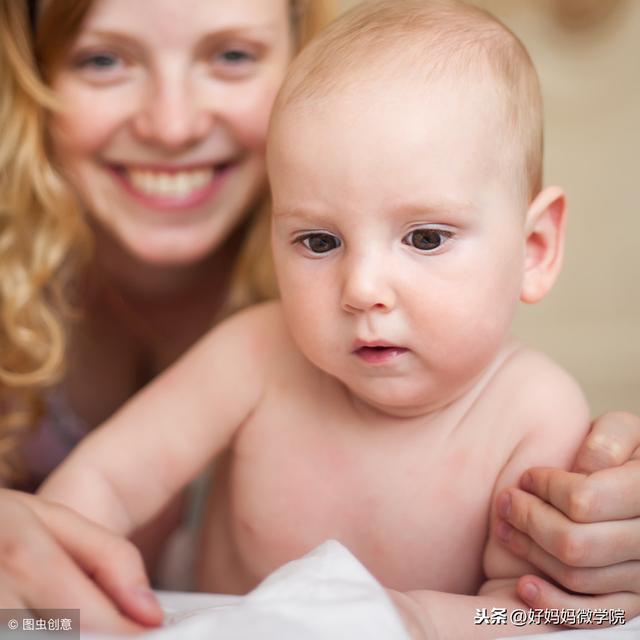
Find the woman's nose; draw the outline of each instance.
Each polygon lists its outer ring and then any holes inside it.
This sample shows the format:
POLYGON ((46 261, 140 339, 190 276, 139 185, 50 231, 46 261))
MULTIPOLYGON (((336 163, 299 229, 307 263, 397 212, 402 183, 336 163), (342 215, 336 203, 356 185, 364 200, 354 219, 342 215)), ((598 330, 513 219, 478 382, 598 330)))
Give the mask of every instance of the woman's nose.
POLYGON ((347 261, 342 294, 342 307, 347 311, 353 313, 377 310, 383 312, 390 312, 396 304, 396 295, 392 285, 389 265, 385 265, 379 256, 373 255, 355 257, 347 261))
POLYGON ((136 136, 148 144, 171 150, 178 150, 189 147, 208 134, 213 120, 213 112, 206 108, 187 79, 178 77, 166 77, 151 83, 133 120, 133 126, 136 136))

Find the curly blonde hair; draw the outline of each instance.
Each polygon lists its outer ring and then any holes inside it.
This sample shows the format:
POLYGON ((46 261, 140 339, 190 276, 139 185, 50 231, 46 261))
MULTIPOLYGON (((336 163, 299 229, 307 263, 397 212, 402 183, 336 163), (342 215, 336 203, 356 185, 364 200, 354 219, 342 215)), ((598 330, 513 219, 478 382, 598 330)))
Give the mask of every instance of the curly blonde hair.
MULTIPOLYGON (((49 3, 38 18, 37 37, 27 0, 0 0, 0 193, 0 482, 17 479, 19 467, 17 452, 29 426, 35 423, 41 411, 40 394, 43 388, 57 383, 64 369, 67 339, 65 328, 69 306, 66 301, 69 285, 90 256, 91 236, 75 194, 53 164, 47 149, 46 121, 49 113, 61 108, 46 82, 77 34, 94 0, 49 3)), ((276 289, 269 251, 262 240, 267 232, 269 204, 267 196, 252 214, 243 248, 233 271, 227 311, 276 295, 276 289)), ((290 0, 292 22, 297 48, 301 47, 337 14, 335 0, 290 0)))
POLYGON ((64 357, 65 339, 61 315, 64 304, 63 289, 74 262, 87 252, 88 237, 79 206, 48 157, 44 132, 46 111, 57 107, 54 98, 39 77, 25 2, 0 1, 0 121, 3 134, 0 138, 0 409, 0 477, 6 477, 15 470, 14 454, 21 434, 38 412, 38 399, 34 390, 55 381, 60 374, 64 357))

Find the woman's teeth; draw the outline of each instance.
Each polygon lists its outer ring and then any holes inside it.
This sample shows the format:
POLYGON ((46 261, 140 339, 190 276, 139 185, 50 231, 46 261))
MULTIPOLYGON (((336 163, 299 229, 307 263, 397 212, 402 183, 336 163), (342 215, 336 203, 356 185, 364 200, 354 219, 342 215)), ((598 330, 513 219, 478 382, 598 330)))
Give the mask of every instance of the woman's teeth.
POLYGON ((201 189, 212 180, 214 173, 213 168, 173 172, 164 172, 147 170, 127 169, 127 177, 135 189, 147 195, 168 198, 185 198, 201 189))

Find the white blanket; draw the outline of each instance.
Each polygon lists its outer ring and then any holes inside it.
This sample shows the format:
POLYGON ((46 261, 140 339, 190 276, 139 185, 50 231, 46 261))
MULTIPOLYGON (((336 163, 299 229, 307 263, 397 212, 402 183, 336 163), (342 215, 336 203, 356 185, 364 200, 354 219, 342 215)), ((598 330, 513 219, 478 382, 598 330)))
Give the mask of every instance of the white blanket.
MULTIPOLYGON (((403 624, 382 587, 347 549, 335 541, 328 541, 304 557, 284 565, 268 577, 254 590, 245 596, 230 596, 161 592, 157 593, 166 612, 165 627, 144 634, 145 640, 200 640, 214 638, 222 640, 272 639, 277 640, 351 640, 361 638, 376 640, 408 640, 403 624)), ((115 640, 116 636, 81 634, 85 640, 115 640)))
MULTIPOLYGON (((157 592, 166 614, 164 627, 144 634, 144 640, 201 640, 213 638, 217 640, 351 640, 363 638, 370 640, 408 640, 403 624, 382 587, 350 552, 337 541, 328 541, 304 557, 289 563, 274 572, 253 591, 245 596, 229 596, 189 593, 157 592)), ((625 640, 640 639, 640 617, 626 625, 603 629, 575 630, 526 637, 530 640, 625 640)), ((85 640, 119 640, 123 637, 89 634, 81 634, 85 640)), ((496 627, 495 638, 506 638, 500 627, 496 627)))

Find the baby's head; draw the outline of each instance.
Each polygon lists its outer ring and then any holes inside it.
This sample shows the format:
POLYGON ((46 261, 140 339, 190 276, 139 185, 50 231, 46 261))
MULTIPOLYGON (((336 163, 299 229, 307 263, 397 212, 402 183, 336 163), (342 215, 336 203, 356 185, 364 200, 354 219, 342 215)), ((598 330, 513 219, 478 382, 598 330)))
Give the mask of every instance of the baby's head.
POLYGON ((273 246, 284 308, 296 343, 312 362, 341 380, 369 404, 397 413, 417 413, 446 404, 469 387, 494 359, 506 337, 518 299, 534 302, 552 286, 561 262, 565 199, 560 189, 541 190, 542 141, 541 102, 537 76, 525 48, 513 34, 488 14, 460 2, 440 0, 384 0, 364 3, 335 22, 295 60, 274 107, 268 143, 268 164, 273 196, 273 246))

